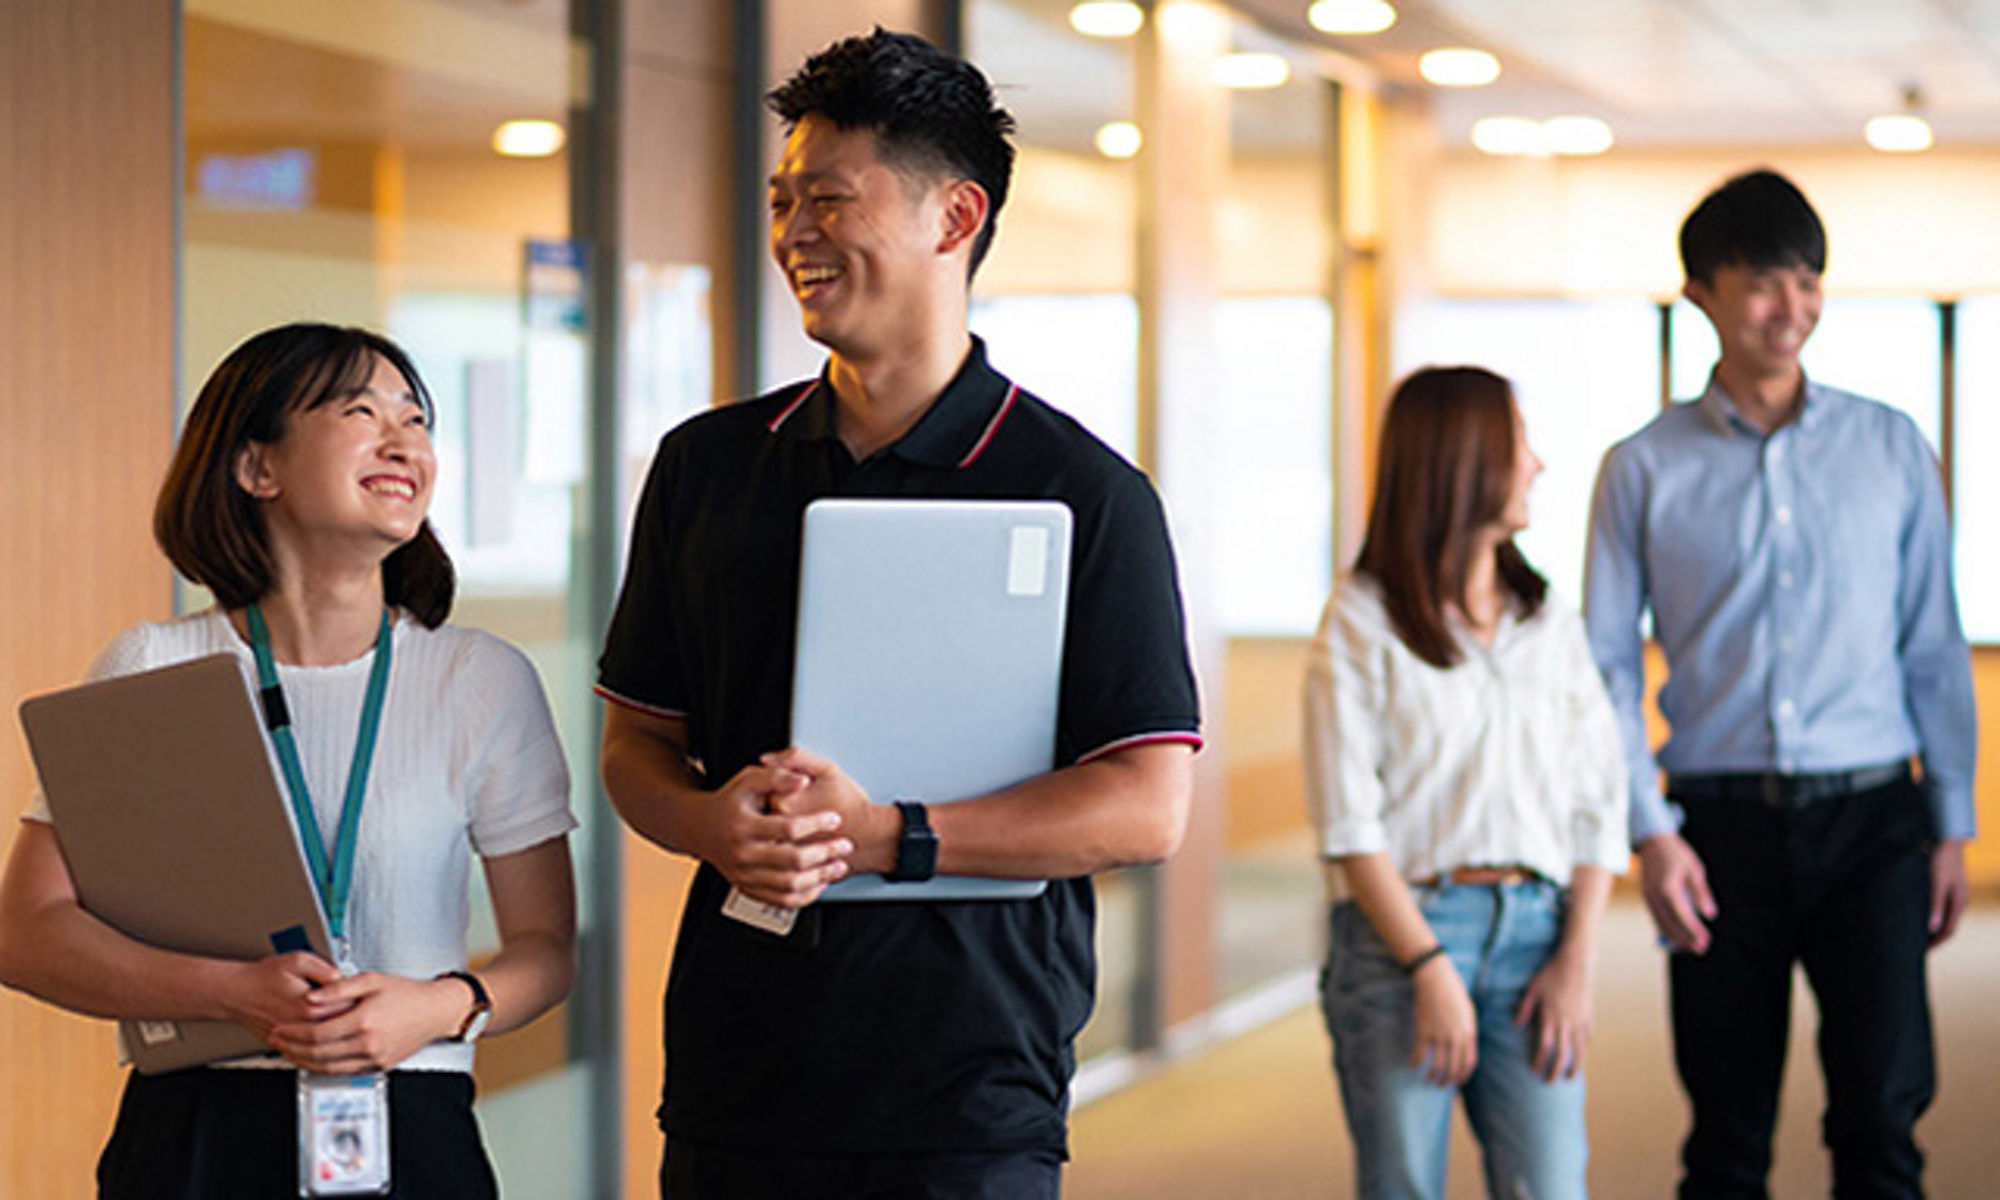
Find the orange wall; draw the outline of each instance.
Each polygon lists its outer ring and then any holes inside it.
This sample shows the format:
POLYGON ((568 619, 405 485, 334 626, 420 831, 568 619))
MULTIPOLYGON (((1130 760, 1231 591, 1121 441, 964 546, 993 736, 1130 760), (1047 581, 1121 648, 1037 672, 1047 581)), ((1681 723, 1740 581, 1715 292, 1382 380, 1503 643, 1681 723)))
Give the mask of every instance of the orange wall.
MULTIPOLYGON (((69 684, 120 627, 166 615, 171 599, 169 575, 148 534, 152 492, 165 465, 173 407, 173 5, 107 0, 71 0, 60 4, 0 4, 0 229, 0 355, 8 376, 0 406, 0 558, 8 585, 0 588, 0 695, 9 710, 0 739, 0 852, 10 845, 33 781, 11 708, 23 695, 69 684)), ((16 993, 0 992, 0 1196, 28 1199, 88 1196, 95 1157, 108 1133, 119 1082, 110 1027, 64 1014, 16 993)))

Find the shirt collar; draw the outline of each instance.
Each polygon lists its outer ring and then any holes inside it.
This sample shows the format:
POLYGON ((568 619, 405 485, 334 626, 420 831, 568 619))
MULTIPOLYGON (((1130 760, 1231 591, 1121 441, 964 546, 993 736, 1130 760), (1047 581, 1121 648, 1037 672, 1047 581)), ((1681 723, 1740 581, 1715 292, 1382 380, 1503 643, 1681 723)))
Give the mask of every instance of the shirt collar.
MULTIPOLYGON (((1019 389, 987 363, 984 340, 972 334, 970 351, 957 373, 909 432, 883 451, 920 465, 944 469, 964 468, 977 459, 1014 407, 1019 389)), ((835 437, 837 401, 830 379, 830 364, 771 422, 770 430, 780 437, 800 441, 830 440, 835 437)))
MULTIPOLYGON (((1701 411, 1713 428, 1726 436, 1734 436, 1740 433, 1760 438, 1765 436, 1763 431, 1743 417, 1740 410, 1711 373, 1707 387, 1697 403, 1701 411)), ((1788 423, 1786 427, 1810 428, 1825 417, 1827 389, 1815 383, 1810 377, 1802 375, 1802 396, 1800 413, 1796 419, 1788 423)))

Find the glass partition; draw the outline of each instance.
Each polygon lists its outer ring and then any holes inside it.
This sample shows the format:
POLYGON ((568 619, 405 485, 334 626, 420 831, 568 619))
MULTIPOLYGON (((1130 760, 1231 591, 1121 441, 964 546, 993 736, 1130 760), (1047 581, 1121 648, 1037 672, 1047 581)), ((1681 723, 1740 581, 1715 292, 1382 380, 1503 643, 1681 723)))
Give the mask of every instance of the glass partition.
MULTIPOLYGON (((584 254, 572 238, 571 175, 586 168, 563 146, 589 47, 573 37, 569 0, 365 0, 339 5, 251 5, 232 0, 187 0, 182 354, 184 398, 235 343, 267 326, 306 319, 373 326, 407 346, 437 398, 435 526, 460 570, 455 622, 487 629, 523 648, 541 672, 572 769, 574 807, 584 826, 571 845, 579 868, 588 867, 590 839, 608 834, 594 795, 595 729, 587 622, 571 605, 582 594, 590 366, 584 254)), ((567 1005, 529 1028, 480 1046, 480 1118, 507 1195, 594 1195, 593 1125, 616 1117, 593 1109, 597 1072, 567 1005)), ((498 947, 483 897, 475 898, 474 961, 498 947)), ((581 889, 583 938, 597 937, 612 915, 594 911, 587 879, 581 889)))
MULTIPOLYGON (((1071 27, 1068 0, 966 0, 964 53, 984 70, 1018 123, 1016 171, 991 251, 974 282, 971 328, 987 341, 992 364, 1017 383, 1075 418, 1125 457, 1135 458, 1138 436, 1138 309, 1135 290, 1136 170, 1114 139, 1100 148, 1100 130, 1134 118, 1134 52, 1130 38, 1085 36, 1071 27)), ((1129 873, 1114 872, 1098 877, 1098 1005, 1077 1046, 1080 1060, 1132 1048, 1147 978, 1143 945, 1148 894, 1129 873)))
POLYGON ((1216 609, 1229 639, 1223 711, 1228 809, 1217 899, 1217 984, 1224 1002, 1242 1002, 1310 972, 1321 956, 1322 890, 1299 766, 1299 693, 1305 650, 1333 578, 1333 494, 1334 311, 1330 296, 1333 260, 1332 86, 1317 72, 1315 58, 1251 23, 1232 22, 1229 60, 1245 69, 1228 90, 1228 152, 1222 204, 1215 216, 1223 298, 1215 316, 1220 417, 1215 423, 1220 512, 1216 609))

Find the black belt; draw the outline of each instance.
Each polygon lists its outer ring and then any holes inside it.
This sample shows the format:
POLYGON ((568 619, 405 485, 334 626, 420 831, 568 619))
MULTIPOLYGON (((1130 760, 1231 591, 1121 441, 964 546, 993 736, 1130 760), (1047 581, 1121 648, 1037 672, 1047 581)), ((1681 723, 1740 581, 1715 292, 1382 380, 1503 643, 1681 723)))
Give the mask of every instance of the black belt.
POLYGON ((1843 771, 1808 773, 1755 772, 1668 776, 1667 794, 1674 799, 1757 801, 1774 808, 1796 808, 1821 800, 1856 794, 1911 781, 1911 769, 1907 760, 1843 771))

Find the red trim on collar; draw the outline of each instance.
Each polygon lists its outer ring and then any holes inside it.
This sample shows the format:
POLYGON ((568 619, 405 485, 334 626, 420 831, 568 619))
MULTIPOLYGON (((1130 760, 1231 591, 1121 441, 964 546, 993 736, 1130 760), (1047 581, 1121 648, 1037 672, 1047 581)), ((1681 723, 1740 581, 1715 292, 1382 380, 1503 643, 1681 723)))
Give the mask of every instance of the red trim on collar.
POLYGON ((775 433, 789 417, 801 407, 817 387, 819 381, 815 379, 807 384, 790 403, 773 419, 767 425, 767 431, 775 433))
POLYGON ((1019 391, 1018 385, 1011 384, 1001 405, 989 422, 980 438, 968 453, 957 464, 957 469, 963 469, 969 466, 980 456, 990 443, 1002 422, 1011 410, 1019 391))

